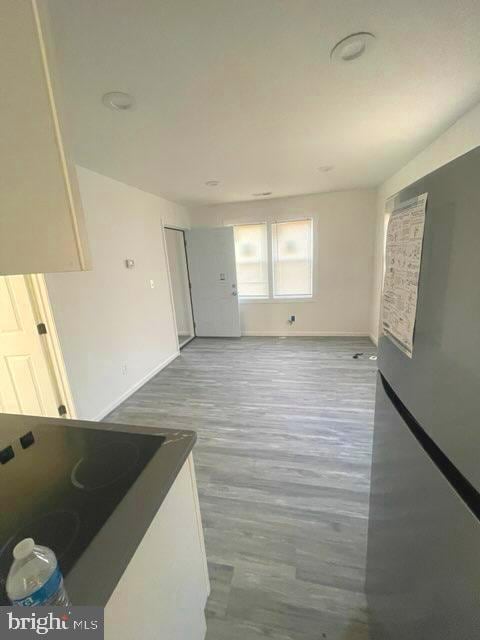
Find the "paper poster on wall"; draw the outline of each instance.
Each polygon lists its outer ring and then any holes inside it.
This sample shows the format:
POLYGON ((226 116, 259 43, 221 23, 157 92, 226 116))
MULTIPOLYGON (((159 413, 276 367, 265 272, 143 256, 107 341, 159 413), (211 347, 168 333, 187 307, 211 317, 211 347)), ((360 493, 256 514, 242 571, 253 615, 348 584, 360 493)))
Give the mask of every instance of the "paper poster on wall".
POLYGON ((426 205, 428 193, 425 193, 402 204, 392 212, 388 223, 386 243, 385 274, 383 292, 382 319, 383 331, 403 352, 411 358, 413 354, 413 345, 418 293, 418 286, 421 263, 426 205))

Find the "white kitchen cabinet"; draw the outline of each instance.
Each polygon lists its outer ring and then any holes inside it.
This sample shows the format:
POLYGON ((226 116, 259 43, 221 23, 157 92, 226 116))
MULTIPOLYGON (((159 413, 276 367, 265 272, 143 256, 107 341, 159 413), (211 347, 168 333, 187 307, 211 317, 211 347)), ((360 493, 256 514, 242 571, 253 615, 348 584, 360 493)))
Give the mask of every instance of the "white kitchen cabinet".
POLYGON ((1 0, 0 6, 0 274, 11 274, 84 270, 90 267, 82 209, 74 165, 70 162, 65 137, 64 117, 61 112, 61 96, 58 85, 58 77, 54 70, 54 50, 48 32, 48 16, 41 0, 1 0))
POLYGON ((109 600, 105 608, 105 640, 203 640, 206 632, 205 607, 210 588, 193 459, 190 454, 109 600))

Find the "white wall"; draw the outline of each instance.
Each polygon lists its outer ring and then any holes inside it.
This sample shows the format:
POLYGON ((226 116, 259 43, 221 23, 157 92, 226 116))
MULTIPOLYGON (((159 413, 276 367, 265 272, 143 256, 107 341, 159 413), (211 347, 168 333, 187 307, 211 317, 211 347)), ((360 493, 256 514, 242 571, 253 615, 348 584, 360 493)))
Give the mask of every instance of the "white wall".
POLYGON ((385 208, 387 200, 405 187, 457 157, 480 145, 480 104, 468 112, 416 157, 382 184, 378 189, 377 202, 377 215, 376 219, 373 299, 370 323, 371 334, 378 341, 379 318, 383 273, 384 234, 385 224, 385 208))
POLYGON ((78 416, 89 420, 102 417, 154 373, 176 356, 178 352, 162 227, 162 222, 178 226, 188 226, 188 212, 180 206, 83 168, 77 167, 92 256, 93 271, 80 273, 47 274, 46 281, 78 416), (124 262, 127 257, 135 260, 135 268, 127 269, 124 262), (149 286, 152 278, 156 288, 149 286))
POLYGON ((191 210, 191 226, 213 226, 251 222, 260 222, 307 217, 312 217, 314 221, 314 300, 281 302, 271 301, 241 302, 242 333, 248 335, 368 335, 370 328, 376 202, 374 190, 356 190, 352 191, 319 194, 201 207, 191 210), (288 315, 296 315, 296 321, 293 327, 288 326, 288 315))

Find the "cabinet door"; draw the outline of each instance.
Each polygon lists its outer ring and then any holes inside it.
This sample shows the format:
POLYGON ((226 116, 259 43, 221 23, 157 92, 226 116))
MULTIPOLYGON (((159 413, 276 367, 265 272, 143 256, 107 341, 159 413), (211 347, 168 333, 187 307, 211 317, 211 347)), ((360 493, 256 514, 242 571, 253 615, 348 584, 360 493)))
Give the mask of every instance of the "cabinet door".
POLYGON ((53 49, 47 37, 48 26, 44 9, 36 0, 2 0, 0 7, 0 82, 0 274, 12 274, 83 270, 89 268, 89 262, 82 210, 75 170, 69 161, 64 142, 64 127, 59 108, 59 94, 55 86, 53 49))
MULTIPOLYGON (((206 601, 210 590, 192 454, 190 454, 117 585, 105 608, 105 640, 204 640, 206 631, 205 611, 206 601)), ((67 591, 69 586, 67 577, 67 591)))

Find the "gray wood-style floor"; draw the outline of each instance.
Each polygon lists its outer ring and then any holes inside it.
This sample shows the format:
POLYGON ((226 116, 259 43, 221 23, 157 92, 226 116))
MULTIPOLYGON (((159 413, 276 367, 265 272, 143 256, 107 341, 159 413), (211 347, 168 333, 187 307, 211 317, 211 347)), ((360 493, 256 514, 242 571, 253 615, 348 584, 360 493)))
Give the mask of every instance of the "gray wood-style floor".
POLYGON ((208 624, 207 640, 364 640, 369 637, 364 591, 365 562, 376 363, 367 357, 376 351, 367 338, 244 338, 240 339, 196 339, 183 349, 181 356, 113 412, 107 420, 195 429, 199 437, 194 453, 212 588, 207 610, 208 624), (351 358, 357 351, 366 354, 360 359, 351 358))

